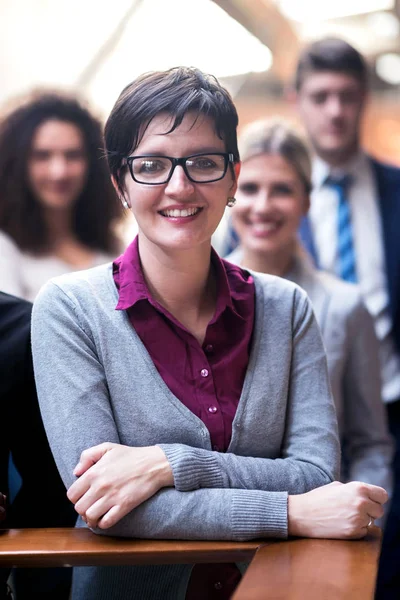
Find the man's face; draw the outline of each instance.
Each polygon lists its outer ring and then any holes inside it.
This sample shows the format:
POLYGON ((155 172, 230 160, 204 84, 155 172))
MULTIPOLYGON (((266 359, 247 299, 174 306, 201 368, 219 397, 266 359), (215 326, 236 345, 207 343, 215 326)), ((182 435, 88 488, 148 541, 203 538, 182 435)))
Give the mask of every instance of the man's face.
POLYGON ((313 72, 305 75, 300 89, 297 94, 297 103, 300 116, 316 152, 323 159, 332 164, 341 164, 356 152, 358 145, 360 121, 365 101, 365 89, 362 83, 351 75, 338 72, 313 72))

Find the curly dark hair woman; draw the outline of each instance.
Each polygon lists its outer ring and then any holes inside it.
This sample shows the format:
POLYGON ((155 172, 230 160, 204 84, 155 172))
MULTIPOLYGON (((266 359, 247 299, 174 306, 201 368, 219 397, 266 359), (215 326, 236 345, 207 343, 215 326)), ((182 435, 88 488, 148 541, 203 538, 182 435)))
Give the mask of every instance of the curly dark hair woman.
POLYGON ((104 152, 102 125, 82 101, 73 95, 57 91, 33 92, 4 116, 0 123, 0 276, 3 291, 33 300, 38 290, 47 279, 63 272, 89 267, 100 262, 105 262, 118 254, 122 247, 115 230, 118 220, 122 217, 120 204, 113 189, 104 152))

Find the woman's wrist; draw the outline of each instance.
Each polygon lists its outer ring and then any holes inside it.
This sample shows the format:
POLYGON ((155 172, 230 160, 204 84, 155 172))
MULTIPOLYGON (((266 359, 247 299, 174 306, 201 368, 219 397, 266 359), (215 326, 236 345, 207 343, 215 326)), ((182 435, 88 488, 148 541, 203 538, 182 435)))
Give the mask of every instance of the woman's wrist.
POLYGON ((174 478, 172 469, 170 464, 163 450, 158 446, 151 447, 154 449, 159 459, 159 463, 157 464, 158 476, 158 480, 160 485, 160 489, 164 487, 174 487, 174 478))
POLYGON ((302 516, 304 520, 303 514, 302 499, 302 495, 288 495, 288 536, 303 537, 305 534, 302 529, 302 516))

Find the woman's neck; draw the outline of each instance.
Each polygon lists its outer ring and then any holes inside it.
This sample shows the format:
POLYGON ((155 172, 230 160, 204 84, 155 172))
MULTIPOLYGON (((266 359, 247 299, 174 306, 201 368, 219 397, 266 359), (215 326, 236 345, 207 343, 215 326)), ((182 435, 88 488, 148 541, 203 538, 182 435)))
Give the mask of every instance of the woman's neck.
POLYGON ((284 277, 290 270, 292 266, 296 252, 296 243, 293 243, 286 248, 281 249, 277 252, 259 252, 244 248, 242 250, 241 266, 259 272, 284 277))
POLYGON ((45 212, 45 217, 46 225, 50 235, 49 236, 50 242, 52 247, 55 248, 67 240, 73 240, 75 237, 71 223, 71 215, 69 211, 68 212, 64 211, 49 210, 45 212))
POLYGON ((216 299, 216 284, 210 260, 211 246, 209 242, 198 247, 185 251, 179 250, 166 252, 153 244, 143 237, 139 237, 139 252, 143 273, 150 292, 156 300, 182 323, 190 329, 196 328, 196 324, 206 321, 208 323, 215 311, 216 299))
POLYGON ((93 265, 94 250, 88 247, 78 240, 71 225, 71 217, 70 212, 56 211, 48 211, 45 216, 47 226, 49 233, 49 244, 48 253, 58 258, 65 263, 79 269, 87 268, 93 265))

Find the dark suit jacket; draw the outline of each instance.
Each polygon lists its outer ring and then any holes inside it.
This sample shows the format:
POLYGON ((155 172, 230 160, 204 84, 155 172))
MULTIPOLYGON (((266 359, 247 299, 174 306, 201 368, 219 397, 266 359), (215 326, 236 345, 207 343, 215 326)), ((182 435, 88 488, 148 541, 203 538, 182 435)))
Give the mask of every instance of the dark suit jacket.
POLYGON ((66 491, 59 475, 48 444, 39 409, 34 380, 30 343, 30 319, 32 305, 28 302, 0 292, 0 487, 0 491, 8 493, 8 457, 11 450, 15 466, 22 477, 22 485, 8 512, 6 527, 36 527, 73 526, 76 520, 76 514, 66 495, 66 491))
MULTIPOLYGON (((393 322, 393 336, 397 347, 400 352, 400 168, 381 163, 374 159, 370 158, 376 179, 379 198, 379 206, 381 218, 383 235, 383 243, 391 314, 393 322)), ((318 266, 318 258, 308 217, 305 217, 299 231, 302 242, 318 266)))

